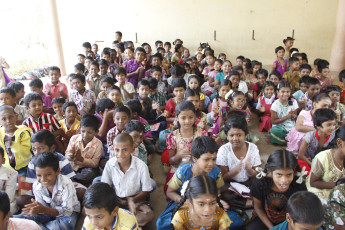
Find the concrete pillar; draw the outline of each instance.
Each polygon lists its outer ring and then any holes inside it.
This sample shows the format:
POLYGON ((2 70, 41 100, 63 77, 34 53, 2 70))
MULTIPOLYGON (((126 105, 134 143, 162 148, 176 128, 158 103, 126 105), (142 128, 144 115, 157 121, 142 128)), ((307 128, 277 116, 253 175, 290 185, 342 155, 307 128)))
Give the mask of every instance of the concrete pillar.
POLYGON ((330 70, 339 72, 340 70, 345 69, 345 12, 345 0, 339 0, 338 4, 338 8, 336 20, 335 36, 334 37, 333 45, 330 58, 330 70))
POLYGON ((50 0, 49 3, 50 10, 51 14, 50 16, 51 38, 50 36, 52 46, 50 51, 51 63, 60 67, 62 77, 66 75, 66 71, 64 59, 61 37, 59 24, 58 13, 57 9, 56 0, 50 0))

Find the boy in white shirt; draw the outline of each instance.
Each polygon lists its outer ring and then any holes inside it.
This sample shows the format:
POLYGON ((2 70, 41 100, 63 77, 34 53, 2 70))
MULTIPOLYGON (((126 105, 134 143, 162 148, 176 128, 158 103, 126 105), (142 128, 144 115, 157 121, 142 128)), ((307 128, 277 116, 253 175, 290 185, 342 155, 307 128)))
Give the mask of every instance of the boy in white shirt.
POLYGON ((77 198, 75 187, 69 178, 60 174, 59 159, 54 153, 48 152, 44 152, 35 157, 35 168, 37 179, 33 185, 33 191, 35 198, 31 200, 32 204, 27 204, 22 210, 22 214, 13 216, 16 218, 23 218, 33 220, 44 229, 59 229, 61 228, 70 230, 74 230, 80 209, 80 204, 77 198))
POLYGON ((125 81, 127 75, 126 70, 125 68, 121 67, 120 67, 115 70, 115 72, 116 80, 118 81, 115 85, 119 87, 121 90, 122 99, 123 103, 124 103, 133 98, 135 91, 133 84, 129 82, 125 81))

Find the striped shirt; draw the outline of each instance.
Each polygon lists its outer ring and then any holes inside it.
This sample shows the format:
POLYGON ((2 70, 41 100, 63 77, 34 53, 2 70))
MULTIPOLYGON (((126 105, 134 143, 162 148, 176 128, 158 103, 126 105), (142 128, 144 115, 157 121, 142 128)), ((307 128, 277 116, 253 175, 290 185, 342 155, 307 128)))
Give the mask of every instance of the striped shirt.
POLYGON ((113 150, 113 141, 116 136, 120 133, 121 133, 117 128, 116 126, 114 127, 108 131, 107 136, 107 137, 108 153, 112 154, 113 150))
POLYGON ((33 134, 40 130, 45 129, 50 131, 53 132, 57 130, 61 127, 57 120, 53 115, 47 113, 43 113, 43 111, 40 116, 36 119, 31 116, 31 115, 26 119, 24 120, 22 124, 32 129, 33 134))
MULTIPOLYGON (((55 153, 59 159, 59 167, 61 171, 61 174, 67 176, 68 178, 72 178, 75 174, 75 173, 72 168, 72 167, 67 158, 60 153, 56 152, 55 153)), ((26 177, 26 182, 30 183, 34 183, 36 179, 36 174, 34 166, 34 161, 33 159, 29 162, 26 177)))

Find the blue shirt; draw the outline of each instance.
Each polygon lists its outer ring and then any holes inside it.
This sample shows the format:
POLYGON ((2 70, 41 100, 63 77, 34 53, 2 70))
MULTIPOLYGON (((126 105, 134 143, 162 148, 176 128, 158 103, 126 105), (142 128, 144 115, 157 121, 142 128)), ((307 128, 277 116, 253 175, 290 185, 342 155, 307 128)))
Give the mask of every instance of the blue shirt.
MULTIPOLYGON (((270 229, 271 230, 288 230, 288 222, 286 219, 285 221, 278 225, 277 225, 270 229)), ((322 230, 321 226, 320 228, 316 229, 318 230, 322 230)))
POLYGON ((303 97, 301 96, 305 94, 300 90, 299 90, 293 94, 293 96, 297 101, 298 102, 299 102, 301 97, 303 97))
MULTIPOLYGON (((72 167, 67 158, 66 158, 61 154, 57 152, 53 152, 58 156, 59 160, 59 165, 61 172, 61 174, 67 176, 68 178, 72 178, 75 174, 75 173, 72 168, 72 167)), ((30 183, 34 183, 36 180, 36 173, 34 165, 34 161, 32 158, 30 162, 29 161, 26 177, 26 182, 30 183)))
POLYGON ((223 72, 221 72, 217 74, 215 78, 215 80, 220 82, 225 79, 225 76, 223 72))

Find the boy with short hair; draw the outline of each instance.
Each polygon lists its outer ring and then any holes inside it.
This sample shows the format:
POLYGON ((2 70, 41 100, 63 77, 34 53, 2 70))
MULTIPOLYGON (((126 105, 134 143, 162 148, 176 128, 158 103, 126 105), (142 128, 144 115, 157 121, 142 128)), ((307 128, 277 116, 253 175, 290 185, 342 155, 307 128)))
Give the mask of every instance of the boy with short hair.
POLYGON ((162 68, 159 66, 152 66, 151 69, 151 77, 157 80, 158 81, 158 85, 157 88, 158 92, 160 92, 164 94, 167 94, 168 91, 166 86, 164 82, 162 80, 162 68))
POLYGON ((52 106, 55 113, 54 117, 59 121, 63 119, 64 119, 64 117, 63 113, 62 108, 65 102, 65 98, 63 97, 55 97, 52 101, 52 106))
POLYGON ((71 137, 69 144, 66 150, 65 154, 71 165, 76 174, 71 180, 81 183, 87 187, 98 174, 98 165, 101 157, 103 153, 103 147, 102 142, 95 136, 98 132, 99 126, 99 121, 97 117, 93 115, 85 115, 81 120, 81 134, 78 134, 71 137))
POLYGON ((122 39, 122 32, 118 31, 116 31, 115 34, 115 40, 119 42, 120 43, 122 39))
POLYGON ((84 53, 89 52, 87 51, 91 51, 91 47, 92 49, 91 44, 90 42, 84 42, 82 45, 82 46, 84 53))
POLYGON ((43 112, 52 114, 54 111, 52 108, 52 100, 51 96, 48 95, 43 92, 43 83, 40 79, 36 78, 32 80, 31 80, 29 84, 30 87, 32 92, 36 92, 37 93, 42 97, 43 107, 43 112))
POLYGON ((126 69, 122 67, 120 67, 115 70, 115 74, 117 82, 115 85, 119 87, 121 90, 122 99, 123 103, 124 103, 130 99, 132 99, 135 92, 135 89, 132 83, 128 81, 126 81, 126 69))
POLYGON ((90 75, 87 76, 87 78, 88 82, 92 82, 91 86, 90 84, 90 88, 97 96, 100 92, 101 81, 105 77, 98 74, 99 72, 99 63, 96 61, 92 61, 90 65, 90 75))
POLYGON ((100 59, 100 55, 96 52, 98 52, 98 46, 95 42, 92 46, 92 50, 94 54, 96 60, 99 61, 100 59))
POLYGON ((114 78, 112 77, 107 76, 105 77, 101 80, 101 84, 100 88, 101 92, 98 94, 97 98, 98 100, 102 98, 106 98, 107 94, 106 93, 108 88, 114 85, 115 83, 114 78))
POLYGON ((35 157, 35 161, 34 163, 37 179, 33 185, 33 191, 35 198, 31 200, 32 204, 27 204, 22 210, 22 214, 13 216, 16 218, 23 218, 36 221, 43 229, 59 229, 64 225, 64 229, 73 230, 75 226, 80 210, 80 204, 77 198, 75 187, 69 178, 60 174, 59 159, 57 155, 51 152, 44 152, 35 157))
POLYGON ((14 109, 14 110, 18 116, 17 120, 17 124, 19 125, 23 122, 25 118, 29 116, 29 113, 25 106, 20 105, 16 103, 16 94, 14 90, 12 88, 8 87, 5 87, 0 90, 0 106, 3 105, 8 105, 13 107, 14 109))
POLYGON ((313 108, 312 101, 313 96, 318 94, 319 93, 320 93, 321 86, 319 81, 315 78, 311 78, 311 76, 307 81, 307 82, 306 86, 307 90, 304 95, 303 94, 300 98, 299 104, 300 102, 300 107, 304 108, 306 110, 310 110, 310 112, 313 108))
POLYGON ((10 200, 8 195, 6 192, 0 191, 0 229, 5 230, 15 230, 19 229, 32 230, 41 230, 40 226, 32 220, 27 220, 14 218, 10 218, 11 214, 12 214, 10 210, 10 200))
POLYGON ((48 82, 44 87, 44 88, 43 92, 50 96, 52 97, 50 98, 62 97, 66 99, 67 101, 68 97, 68 91, 67 86, 63 83, 60 82, 61 73, 60 72, 60 68, 56 66, 51 66, 48 70, 48 74, 51 82, 48 82))
POLYGON ((144 125, 139 121, 137 120, 133 120, 128 122, 125 126, 125 132, 131 136, 133 140, 135 149, 133 154, 132 155, 137 157, 141 160, 145 162, 145 164, 149 165, 151 163, 152 159, 152 154, 148 155, 148 154, 144 145, 143 142, 144 137, 145 129, 144 125))
POLYGON ((299 102, 301 97, 306 93, 307 89, 307 83, 309 80, 310 76, 306 75, 304 76, 302 76, 300 80, 300 90, 296 91, 292 96, 299 102))
POLYGON ((298 84, 300 80, 300 75, 299 70, 300 64, 299 59, 295 57, 291 57, 290 59, 289 57, 289 71, 285 72, 283 76, 283 80, 284 79, 290 83, 292 88, 292 92, 295 92, 296 89, 300 89, 299 88, 298 84))
POLYGON ((82 229, 86 230, 105 229, 118 230, 125 229, 138 230, 138 224, 136 219, 134 215, 126 210, 118 207, 119 205, 116 194, 114 189, 106 183, 101 182, 92 185, 88 188, 85 194, 84 201, 84 205, 86 217, 84 221, 82 229), (106 194, 106 196, 101 196, 98 194, 106 194), (100 216, 102 220, 99 221, 100 216))
POLYGON ((114 77, 111 72, 108 72, 109 66, 108 62, 106 60, 102 59, 99 61, 100 75, 103 77, 109 77, 113 79, 114 81, 114 77))
POLYGON ((270 229, 273 230, 288 230, 309 229, 322 230, 321 225, 323 224, 324 216, 324 208, 321 203, 318 197, 313 193, 306 191, 302 191, 294 193, 289 199, 287 206, 286 221, 270 229))
POLYGON ((155 43, 155 45, 156 49, 161 48, 163 48, 163 42, 159 40, 158 39, 155 43))
POLYGON ((25 95, 25 89, 24 84, 20 83, 22 82, 14 81, 16 82, 11 82, 6 86, 12 88, 12 90, 13 88, 16 94, 16 104, 21 105, 23 104, 23 99, 25 95))
POLYGON ((143 118, 147 120, 150 124, 155 123, 155 120, 157 116, 157 114, 161 114, 161 110, 159 105, 157 102, 153 103, 151 99, 148 97, 150 90, 149 86, 149 82, 147 80, 143 80, 138 83, 137 94, 138 92, 138 98, 143 108, 141 115, 143 118))
POLYGON ((19 176, 26 176, 27 166, 32 156, 30 151, 31 149, 30 139, 32 130, 26 126, 22 125, 16 126, 17 116, 14 111, 13 107, 6 105, 2 105, 4 106, 0 106, 0 124, 3 128, 0 128, 0 145, 5 151, 5 166, 13 169, 17 171, 19 176))
POLYGON ((98 118, 99 122, 99 129, 97 134, 96 137, 102 142, 103 146, 104 153, 102 157, 108 157, 107 135, 108 131, 114 127, 115 126, 113 120, 113 112, 115 108, 115 105, 113 101, 112 101, 108 98, 103 98, 99 100, 98 101, 96 105, 96 112, 94 115, 98 118))
POLYGON ((153 103, 157 103, 159 106, 161 111, 163 111, 165 109, 166 101, 167 103, 166 96, 166 95, 158 90, 158 83, 157 79, 153 78, 149 78, 148 80, 150 92, 148 96, 153 102, 153 103))
POLYGON ((143 226, 152 220, 154 217, 152 210, 145 202, 148 196, 150 191, 152 191, 152 184, 149 173, 148 166, 142 161, 131 154, 134 153, 134 145, 132 137, 128 134, 122 133, 117 135, 113 141, 113 150, 116 156, 108 161, 103 172, 101 181, 114 186, 116 194, 121 200, 123 203, 122 207, 127 207, 131 212, 136 214, 139 226, 143 226), (140 209, 140 212, 136 211, 140 209))
POLYGON ((85 55, 81 54, 78 54, 77 57, 78 63, 80 63, 84 64, 85 62, 85 55))
POLYGON ((22 122, 24 123, 22 124, 32 129, 32 133, 36 133, 38 131, 42 129, 46 129, 50 131, 56 136, 57 136, 64 132, 59 128, 61 128, 58 122, 54 116, 50 114, 46 113, 43 112, 43 101, 41 96, 37 93, 29 93, 29 94, 25 96, 24 101, 26 107, 29 111, 30 112, 30 116, 22 122))
POLYGON ((9 198, 10 202, 10 207, 11 213, 16 213, 17 209, 16 202, 16 187, 18 172, 10 168, 4 166, 5 162, 5 155, 4 150, 0 145, 0 191, 2 191, 6 192, 9 198))
POLYGON ((115 124, 115 126, 107 132, 107 143, 109 155, 110 158, 114 157, 113 150, 113 141, 116 136, 120 133, 124 131, 126 123, 130 120, 131 115, 131 111, 125 106, 120 106, 115 109, 113 113, 113 120, 115 124))
POLYGON ((126 81, 132 83, 135 89, 137 87, 137 83, 142 79, 144 73, 145 67, 142 63, 144 61, 146 54, 145 49, 141 47, 137 47, 135 51, 135 59, 133 60, 129 60, 124 63, 124 67, 126 71, 127 74, 126 81))
POLYGON ((77 105, 79 114, 83 116, 87 114, 93 114, 95 109, 96 97, 94 92, 85 88, 85 84, 86 84, 85 80, 85 76, 81 74, 77 74, 72 77, 72 79, 73 89, 69 96, 69 101, 73 102, 77 105))
POLYGON ((170 51, 171 47, 171 43, 169 42, 165 42, 164 45, 165 52, 165 56, 164 57, 168 59, 169 63, 171 63, 171 59, 173 55, 174 54, 170 51))
POLYGON ((304 64, 300 65, 300 74, 301 78, 304 76, 309 76, 310 74, 312 69, 310 65, 308 64, 304 64))
POLYGON ((85 73, 85 69, 86 69, 85 65, 81 63, 76 63, 78 64, 74 65, 74 73, 77 74, 83 74, 85 73))

